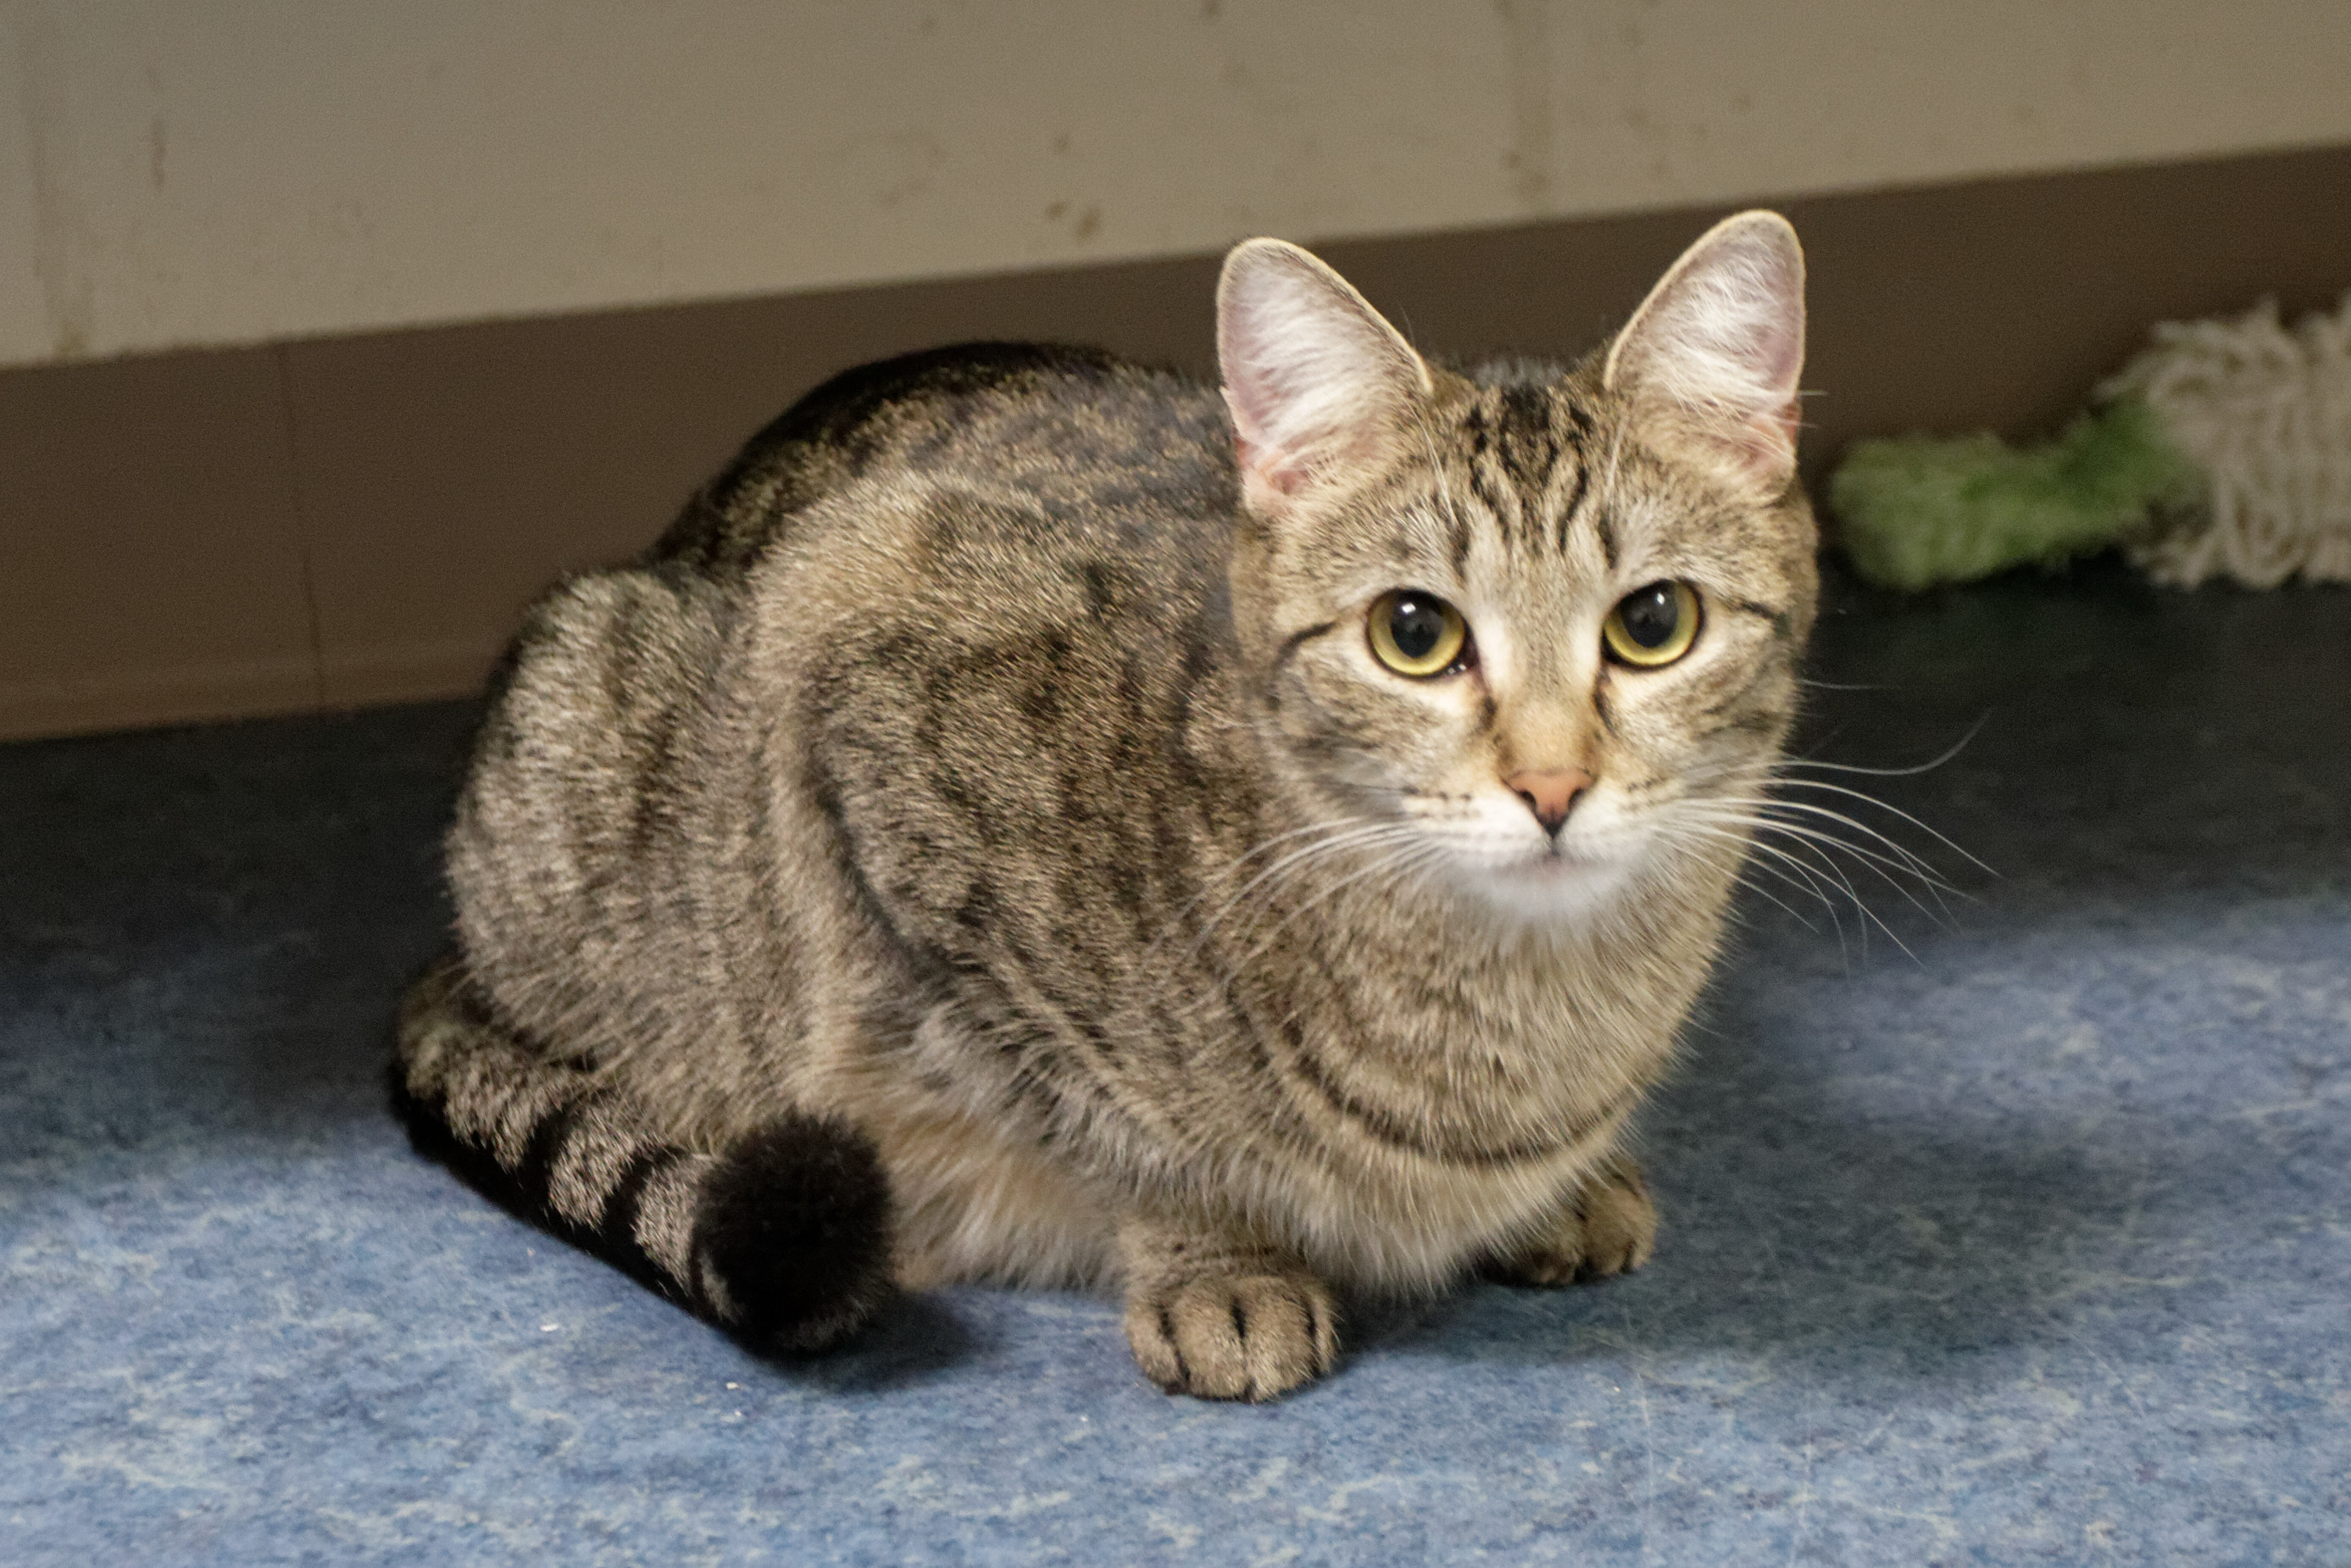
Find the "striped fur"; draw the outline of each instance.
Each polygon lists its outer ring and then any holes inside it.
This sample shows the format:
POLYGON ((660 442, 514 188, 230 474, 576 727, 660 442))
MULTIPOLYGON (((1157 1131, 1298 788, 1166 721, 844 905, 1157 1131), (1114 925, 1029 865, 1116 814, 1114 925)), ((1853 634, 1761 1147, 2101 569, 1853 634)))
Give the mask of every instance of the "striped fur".
POLYGON ((1312 256, 1270 241, 1237 248, 1225 274, 1222 390, 1082 350, 977 344, 861 369, 812 393, 754 441, 642 560, 563 583, 531 611, 493 698, 446 846, 459 954, 419 982, 403 1019, 400 1087, 416 1120, 490 1189, 760 1343, 818 1345, 862 1322, 884 1291, 962 1280, 1121 1288, 1136 1362, 1163 1385, 1208 1396, 1268 1398, 1331 1367, 1350 1294, 1436 1288, 1479 1266, 1541 1284, 1614 1273, 1646 1258, 1655 1218, 1625 1143, 1708 975, 1750 842, 1751 800, 1792 724, 1817 584, 1787 414, 1802 334, 1801 264, 1783 223, 1750 214, 1701 241, 1615 345, 1579 364, 1430 365, 1312 256), (1406 679, 1374 658, 1371 607, 1405 588, 1446 599, 1467 619, 1478 657, 1436 678, 1406 679), (1699 596, 1704 629, 1671 669, 1638 670, 1603 656, 1603 622, 1628 593, 1670 579, 1699 596), (1527 769, 1588 778, 1571 811, 1541 822, 1510 780, 1527 769))

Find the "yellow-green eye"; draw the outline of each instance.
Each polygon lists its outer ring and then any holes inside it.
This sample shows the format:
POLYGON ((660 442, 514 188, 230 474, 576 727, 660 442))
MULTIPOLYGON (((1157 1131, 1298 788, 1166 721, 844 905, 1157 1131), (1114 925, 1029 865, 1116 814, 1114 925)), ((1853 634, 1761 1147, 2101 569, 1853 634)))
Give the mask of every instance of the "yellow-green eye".
POLYGON ((1699 632, 1701 616, 1698 595, 1687 584, 1676 580, 1652 582, 1625 596, 1614 607, 1604 626, 1604 639, 1609 655, 1623 663, 1640 667, 1659 667, 1679 659, 1688 651, 1699 632))
POLYGON ((1371 608, 1368 622, 1369 643, 1375 656, 1386 668, 1407 676, 1428 677, 1447 672, 1463 655, 1468 630, 1460 613, 1446 601, 1418 591, 1398 590, 1384 594, 1371 608))

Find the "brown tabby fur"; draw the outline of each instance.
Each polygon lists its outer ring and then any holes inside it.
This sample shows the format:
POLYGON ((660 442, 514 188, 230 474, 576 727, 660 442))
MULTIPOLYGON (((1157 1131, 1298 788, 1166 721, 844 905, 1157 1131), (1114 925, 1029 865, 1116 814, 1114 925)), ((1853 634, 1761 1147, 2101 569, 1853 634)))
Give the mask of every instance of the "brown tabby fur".
MULTIPOLYGON (((1266 1398, 1332 1365, 1342 1291, 1427 1289, 1480 1264, 1536 1284, 1614 1272, 1646 1260, 1655 1218, 1623 1139, 1709 972, 1747 835, 1675 827, 1677 803, 1754 791, 1790 727, 1815 593, 1813 519, 1790 473, 1740 465, 1704 408, 1664 383, 1611 384, 1607 360, 1437 371, 1292 497, 1243 498, 1232 423, 1215 389, 1081 350, 981 345, 872 366, 820 389, 761 434, 639 563, 568 581, 532 610, 496 695, 447 846, 459 941, 410 998, 397 1082, 413 1108, 558 1228, 597 1240, 712 1318, 805 1349, 854 1329, 893 1283, 1123 1284, 1137 1361, 1170 1390, 1266 1398), (1570 761, 1597 780, 1573 807, 1592 863, 1502 867, 1505 852, 1436 841, 1417 824, 1477 832, 1514 769, 1570 761), (1443 689, 1386 674, 1365 653, 1364 606, 1398 586, 1438 593, 1468 614, 1481 664, 1443 689), (834 1175, 794 1176, 801 1226, 719 1237, 705 1185, 764 1129, 774 1158, 820 1146, 834 1175), (1662 578, 1695 584, 1706 606, 1699 645, 1670 669, 1635 670, 1603 659, 1601 621, 1625 592, 1662 578), (737 1269, 746 1248, 807 1251, 776 1265, 807 1301, 762 1318, 737 1269), (887 1191, 835 1200, 866 1162, 887 1191)), ((732 1224, 761 1224, 756 1182, 733 1196, 732 1224)))

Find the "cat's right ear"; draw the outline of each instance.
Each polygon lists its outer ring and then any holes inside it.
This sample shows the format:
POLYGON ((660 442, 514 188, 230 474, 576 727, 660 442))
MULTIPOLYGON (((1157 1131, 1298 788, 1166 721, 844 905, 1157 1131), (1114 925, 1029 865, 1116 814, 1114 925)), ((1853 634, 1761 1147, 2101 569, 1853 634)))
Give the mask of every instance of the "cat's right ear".
POLYGON ((1277 518, 1321 479, 1370 456, 1405 425, 1433 386, 1427 367, 1405 340, 1332 268, 1296 245, 1259 237, 1237 245, 1225 260, 1217 293, 1219 361, 1224 392, 1234 422, 1245 505, 1258 515, 1277 518))

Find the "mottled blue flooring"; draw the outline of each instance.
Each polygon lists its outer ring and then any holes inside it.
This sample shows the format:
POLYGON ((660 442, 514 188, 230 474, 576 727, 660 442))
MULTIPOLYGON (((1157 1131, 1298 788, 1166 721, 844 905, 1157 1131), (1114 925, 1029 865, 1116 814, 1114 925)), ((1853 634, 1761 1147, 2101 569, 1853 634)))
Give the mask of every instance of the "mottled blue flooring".
POLYGON ((1852 867, 1884 930, 1808 928, 1760 899, 1679 1074, 1646 1115, 1646 1145, 1667 1225, 1654 1265, 1632 1281, 1551 1295, 1486 1287, 1373 1319, 1329 1383, 1264 1409, 1171 1401, 1133 1373, 1110 1304, 966 1290, 908 1303, 860 1351, 802 1368, 765 1365, 610 1270, 528 1230, 413 1155, 383 1111, 379 1079, 393 994, 442 925, 431 862, 466 711, 441 707, 0 748, 0 1563, 2351 1563, 2351 593, 2162 594, 2105 567, 2063 580, 2022 578, 1901 609, 1841 590, 1821 650, 1823 689, 1809 753, 1876 766, 1926 759, 1983 720, 1957 759, 1918 777, 1862 780, 1991 862, 1997 879, 1940 856, 1968 894, 1939 924, 1852 867))

